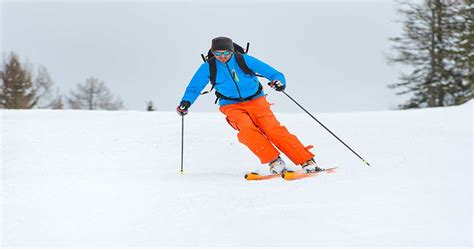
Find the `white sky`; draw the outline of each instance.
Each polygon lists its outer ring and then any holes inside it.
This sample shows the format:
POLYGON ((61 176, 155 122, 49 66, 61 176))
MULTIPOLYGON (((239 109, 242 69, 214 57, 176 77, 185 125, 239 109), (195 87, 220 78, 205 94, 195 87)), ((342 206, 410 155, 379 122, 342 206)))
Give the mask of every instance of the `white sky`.
MULTIPOLYGON (((200 53, 206 52, 214 36, 229 36, 239 44, 251 43, 250 54, 268 63, 284 73, 287 78, 287 92, 312 112, 341 112, 383 110, 391 109, 404 100, 385 86, 397 81, 399 69, 386 63, 385 55, 390 52, 389 38, 399 34, 401 28, 395 11, 396 5, 391 1, 300 1, 296 3, 287 1, 224 1, 175 2, 153 1, 125 2, 101 1, 63 1, 51 2, 9 1, 1 3, 1 52, 16 51, 23 61, 46 66, 57 86, 64 95, 87 78, 93 76, 103 80, 115 95, 121 96, 128 110, 145 110, 145 101, 152 100, 159 110, 174 110, 194 72, 201 63, 200 53)), ((300 112, 299 108, 282 95, 266 88, 270 100, 276 103, 274 110, 285 112, 300 112)), ((204 96, 197 100, 191 111, 217 111, 213 94, 204 96)))

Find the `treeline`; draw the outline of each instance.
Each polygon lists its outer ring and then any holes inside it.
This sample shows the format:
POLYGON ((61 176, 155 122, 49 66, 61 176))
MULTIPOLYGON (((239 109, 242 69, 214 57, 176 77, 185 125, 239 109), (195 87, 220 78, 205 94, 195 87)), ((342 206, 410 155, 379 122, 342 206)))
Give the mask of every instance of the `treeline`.
POLYGON ((473 30, 474 4, 471 0, 428 0, 418 1, 404 0, 399 2, 398 12, 402 17, 403 31, 401 36, 392 38, 394 54, 389 56, 389 62, 407 65, 412 69, 410 73, 404 73, 400 75, 399 82, 389 85, 390 88, 399 90, 396 94, 409 96, 409 100, 398 107, 402 109, 460 105, 472 99, 473 95, 474 60, 473 55, 474 34, 473 30))
POLYGON ((76 86, 76 89, 71 90, 68 95, 61 95, 58 89, 54 90, 54 83, 45 66, 39 66, 37 70, 33 70, 33 66, 25 63, 21 63, 19 56, 12 51, 8 56, 4 57, 0 70, 0 108, 5 109, 75 109, 98 110, 119 110, 124 108, 122 99, 119 97, 114 97, 103 81, 93 77, 88 78, 85 82, 76 86))

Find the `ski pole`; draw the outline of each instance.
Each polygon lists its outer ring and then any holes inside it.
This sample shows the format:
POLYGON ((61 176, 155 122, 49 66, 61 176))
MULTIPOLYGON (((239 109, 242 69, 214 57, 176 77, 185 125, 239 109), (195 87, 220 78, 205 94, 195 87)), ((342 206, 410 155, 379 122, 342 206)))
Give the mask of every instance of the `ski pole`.
POLYGON ((296 104, 312 118, 317 122, 332 135, 337 139, 352 152, 359 158, 368 166, 370 166, 370 164, 358 154, 350 147, 337 136, 323 124, 310 113, 304 108, 296 101, 289 95, 284 91, 280 91, 282 92, 290 99, 296 104))
POLYGON ((184 114, 182 117, 181 127, 182 125, 181 134, 181 164, 180 173, 183 174, 184 172, 183 166, 184 152, 184 114))

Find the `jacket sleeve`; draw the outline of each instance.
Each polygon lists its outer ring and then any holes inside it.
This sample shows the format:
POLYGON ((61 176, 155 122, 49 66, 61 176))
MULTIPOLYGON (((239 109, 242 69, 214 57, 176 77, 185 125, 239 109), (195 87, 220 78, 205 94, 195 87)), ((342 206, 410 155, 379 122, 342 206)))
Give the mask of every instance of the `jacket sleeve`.
POLYGON ((192 78, 186 89, 186 90, 182 98, 182 101, 189 101, 192 105, 194 102, 199 96, 209 81, 210 76, 209 65, 207 62, 201 65, 192 78))
POLYGON ((274 68, 264 62, 257 59, 256 58, 246 54, 243 54, 246 63, 250 69, 252 69, 255 73, 259 73, 260 74, 266 78, 271 81, 273 80, 277 80, 281 81, 283 84, 286 84, 286 80, 284 74, 278 71, 274 68))

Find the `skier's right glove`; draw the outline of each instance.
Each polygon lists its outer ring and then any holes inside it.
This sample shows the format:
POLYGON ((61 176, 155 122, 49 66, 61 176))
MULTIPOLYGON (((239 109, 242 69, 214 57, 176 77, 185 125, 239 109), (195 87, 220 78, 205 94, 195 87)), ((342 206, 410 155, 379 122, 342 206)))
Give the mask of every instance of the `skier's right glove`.
POLYGON ((179 115, 182 116, 183 116, 188 114, 188 110, 191 105, 192 104, 188 101, 181 101, 179 106, 177 106, 176 110, 179 115))

